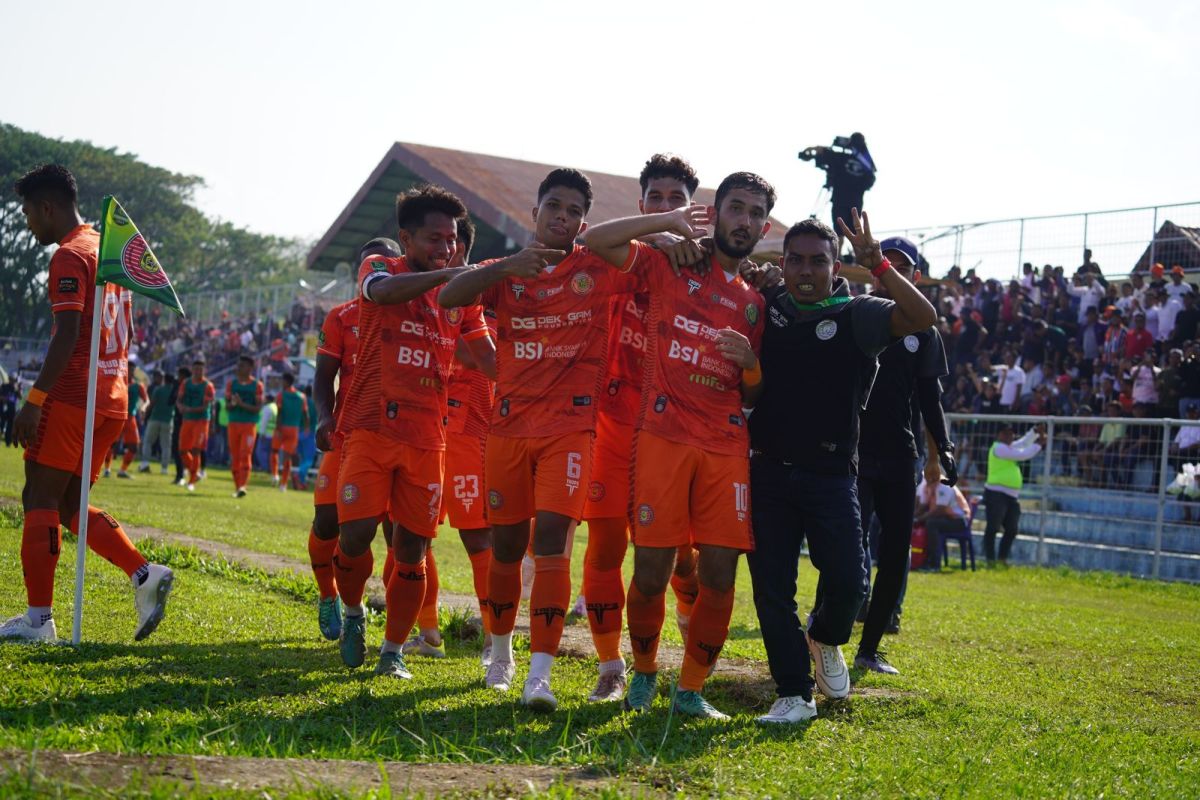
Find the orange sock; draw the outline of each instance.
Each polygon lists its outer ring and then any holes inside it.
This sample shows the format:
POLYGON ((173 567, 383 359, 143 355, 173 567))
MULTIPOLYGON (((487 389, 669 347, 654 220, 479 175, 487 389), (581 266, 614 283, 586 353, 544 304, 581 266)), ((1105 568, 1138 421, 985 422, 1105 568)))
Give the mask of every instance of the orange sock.
POLYGON ((310 529, 308 541, 308 552, 313 573, 322 599, 333 597, 338 593, 334 574, 333 563, 338 542, 337 537, 327 540, 322 540, 310 529))
POLYGON ((386 607, 387 611, 385 636, 387 640, 395 644, 400 644, 406 641, 421 610, 427 584, 425 559, 416 564, 397 563, 386 589, 386 607))
POLYGON ((385 559, 382 570, 381 579, 386 587, 390 582, 391 577, 395 569, 395 561, 390 540, 387 545, 385 559))
POLYGON ((514 628, 521 594, 521 561, 507 563, 492 559, 489 567, 487 604, 491 615, 491 633, 503 635, 511 634, 514 628))
POLYGON ((646 596, 640 591, 635 583, 631 582, 628 592, 626 610, 630 639, 631 639, 635 670, 644 673, 654 673, 658 671, 657 656, 660 635, 665 615, 665 592, 652 596, 646 596))
MULTIPOLYGON (((138 570, 148 563, 130 540, 117 520, 106 512, 93 506, 88 506, 88 522, 87 545, 91 550, 120 568, 130 577, 138 570)), ((72 517, 68 527, 73 532, 78 533, 78 513, 72 517)))
POLYGON ((58 512, 53 510, 36 509, 25 512, 20 555, 27 594, 28 605, 32 607, 52 607, 55 569, 58 562, 61 548, 60 518, 58 512))
POLYGON ((475 553, 469 553, 473 576, 474 587, 481 613, 481 623, 485 634, 491 634, 491 619, 488 613, 487 599, 488 593, 488 577, 492 552, 489 548, 475 553))
POLYGON ((339 550, 335 553, 334 562, 337 588, 344 605, 355 607, 362 605, 366 582, 372 574, 374 564, 372 550, 368 547, 361 556, 350 556, 339 550))
POLYGON ((271 450, 269 454, 269 473, 273 476, 278 474, 278 450, 271 450))
POLYGON ((198 482, 198 474, 201 463, 201 459, 199 455, 193 452, 189 452, 186 464, 188 470, 189 482, 193 484, 198 482))
POLYGON ((583 592, 593 641, 599 661, 613 661, 621 658, 621 634, 625 601, 624 583, 621 569, 628 546, 627 522, 621 518, 589 520, 588 526, 589 535, 583 574, 583 592))
POLYGON ((113 453, 111 449, 106 452, 103 463, 104 469, 109 469, 111 465, 113 458, 113 453))
POLYGON ((696 553, 690 545, 685 545, 680 547, 677 553, 677 561, 675 570, 672 575, 670 583, 676 597, 677 614, 689 618, 692 614, 699 590, 698 574, 696 567, 696 553))
POLYGON ((282 460, 282 466, 281 485, 287 485, 290 479, 292 467, 291 457, 289 454, 285 454, 282 460))
POLYGON ((421 631, 439 629, 438 610, 438 594, 439 586, 437 570, 432 548, 428 548, 425 557, 425 586, 423 599, 417 619, 417 625, 421 631))
POLYGON ((727 638, 734 599, 734 589, 719 593, 702 585, 691 619, 679 683, 680 689, 700 691, 727 638))
POLYGON ((135 451, 126 451, 123 456, 120 471, 126 471, 134 459, 135 455, 135 451))
POLYGON ((531 652, 556 656, 564 627, 567 609, 571 600, 570 561, 566 556, 535 556, 535 574, 530 603, 531 652))

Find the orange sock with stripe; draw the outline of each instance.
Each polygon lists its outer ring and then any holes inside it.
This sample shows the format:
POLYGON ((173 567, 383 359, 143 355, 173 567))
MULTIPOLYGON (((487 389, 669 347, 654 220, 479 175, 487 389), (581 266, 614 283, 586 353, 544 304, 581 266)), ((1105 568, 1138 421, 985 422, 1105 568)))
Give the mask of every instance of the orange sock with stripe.
POLYGON ((556 656, 561 639, 571 594, 570 573, 570 560, 565 556, 535 556, 535 574, 530 603, 531 652, 556 656))
POLYGON ((488 587, 488 576, 491 563, 492 550, 489 548, 478 552, 468 554, 472 568, 474 589, 477 597, 481 615, 481 623, 485 634, 491 634, 491 620, 487 605, 488 587))
POLYGON ((640 591, 635 583, 631 582, 627 596, 626 613, 633 654, 635 671, 646 673, 658 672, 657 655, 660 635, 665 615, 665 592, 650 596, 646 596, 640 591))
POLYGON ((521 561, 507 563, 492 559, 489 570, 488 581, 488 609, 491 616, 491 633, 501 635, 511 635, 515 626, 521 591, 521 561))
POLYGON ((676 567, 669 582, 676 598, 676 609, 679 616, 691 618, 699 590, 696 553, 690 545, 684 545, 678 549, 676 567))
POLYGON ((627 522, 620 518, 592 520, 588 522, 588 539, 583 576, 583 594, 586 600, 587 615, 594 645, 600 662, 609 662, 621 659, 621 637, 625 600, 625 592, 621 567, 628 547, 627 522))
POLYGON ((61 551, 61 540, 60 519, 57 511, 40 509, 25 512, 20 555, 29 607, 50 607, 53 603, 53 592, 55 571, 61 551))
POLYGON ((691 620, 679 682, 680 689, 700 691, 727 638, 734 599, 734 590, 719 592, 701 585, 691 620))
POLYGON ((368 547, 361 556, 349 556, 339 549, 334 556, 335 577, 337 588, 344 606, 356 608, 362 606, 366 583, 373 571, 374 563, 372 550, 368 547))
POLYGON ((322 599, 330 598, 338 595, 333 564, 338 542, 337 537, 327 540, 322 540, 310 529, 308 541, 308 550, 312 570, 322 599))
POLYGON ((425 559, 425 586, 423 599, 417 619, 417 625, 421 632, 436 630, 439 628, 438 611, 438 598, 439 584, 436 564, 432 548, 427 548, 425 559))
MULTIPOLYGON (((130 577, 148 563, 130 540, 118 521, 106 512, 93 506, 88 506, 88 523, 87 546, 94 552, 120 568, 130 577)), ((78 533, 78 512, 72 518, 68 527, 73 532, 78 533)))
POLYGON ((420 613, 427 586, 425 559, 414 565, 398 561, 386 588, 386 624, 385 639, 396 646, 406 641, 420 613))

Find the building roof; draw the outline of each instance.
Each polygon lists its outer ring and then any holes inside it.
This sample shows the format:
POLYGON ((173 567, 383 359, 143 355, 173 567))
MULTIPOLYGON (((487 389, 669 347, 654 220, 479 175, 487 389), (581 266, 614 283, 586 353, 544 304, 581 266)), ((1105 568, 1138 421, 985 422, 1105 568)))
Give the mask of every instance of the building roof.
POLYGON ((1200 270, 1200 228, 1180 226, 1166 220, 1154 236, 1154 240, 1146 249, 1133 268, 1133 272, 1144 272, 1149 270, 1153 263, 1162 263, 1168 270, 1177 264, 1189 272, 1200 270))
MULTIPOLYGON (((334 271, 340 263, 352 264, 362 243, 376 236, 395 237, 394 201, 397 194, 423 182, 432 182, 446 187, 464 200, 478 229, 472 259, 477 260, 511 253, 528 242, 534 234, 531 211, 537 186, 555 165, 401 142, 394 143, 322 238, 307 255, 307 266, 313 270, 334 271)), ((588 219, 592 224, 636 213, 640 188, 637 178, 585 170, 593 184, 594 200, 588 219)), ((759 246, 760 251, 780 251, 785 225, 772 217, 772 228, 759 246)), ((700 187, 695 201, 712 205, 716 190, 700 187)))

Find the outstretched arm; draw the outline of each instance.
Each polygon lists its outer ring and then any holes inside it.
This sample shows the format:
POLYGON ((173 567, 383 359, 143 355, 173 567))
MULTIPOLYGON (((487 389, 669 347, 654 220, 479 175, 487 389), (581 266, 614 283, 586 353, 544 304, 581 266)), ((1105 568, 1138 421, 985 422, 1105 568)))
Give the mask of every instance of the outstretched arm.
POLYGON ((631 242, 636 239, 660 233, 674 233, 689 239, 696 239, 704 234, 703 226, 708 223, 708 212, 703 206, 694 205, 667 212, 633 216, 609 221, 589 228, 584 234, 583 241, 588 248, 614 266, 623 266, 628 260, 631 242))
POLYGON ((548 264, 550 259, 561 259, 567 254, 563 251, 545 248, 535 242, 519 252, 485 266, 463 268, 439 291, 438 302, 442 307, 451 308, 475 304, 483 291, 509 277, 531 278, 540 273, 548 264))
POLYGON ((913 284, 904 278, 894 269, 889 267, 879 272, 885 261, 878 242, 872 236, 868 217, 865 212, 860 215, 857 209, 851 209, 853 230, 840 217, 838 222, 843 235, 852 245, 857 263, 871 272, 875 279, 887 289, 896 304, 891 316, 890 330, 891 336, 900 337, 922 330, 934 324, 937 318, 935 309, 913 284))

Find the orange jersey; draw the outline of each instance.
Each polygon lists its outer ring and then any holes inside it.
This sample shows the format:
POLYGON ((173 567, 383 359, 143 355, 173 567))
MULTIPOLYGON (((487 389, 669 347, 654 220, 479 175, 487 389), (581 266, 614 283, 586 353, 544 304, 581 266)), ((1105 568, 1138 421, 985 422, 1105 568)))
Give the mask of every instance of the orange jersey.
POLYGON ((761 295, 736 274, 730 279, 714 259, 707 274, 702 277, 687 269, 679 278, 672 273, 666 256, 646 244, 634 243, 628 270, 642 279, 650 297, 647 326, 650 336, 643 383, 639 428, 671 441, 693 446, 708 452, 748 456, 749 439, 741 404, 741 368, 721 355, 715 345, 719 330, 728 327, 747 337, 757 355, 761 345, 764 303, 761 295))
POLYGON ((356 297, 348 301, 332 308, 325 318, 319 336, 319 344, 317 352, 337 359, 339 363, 338 378, 338 386, 334 400, 333 417, 335 424, 339 419, 345 396, 352 382, 358 348, 358 331, 360 300, 356 297))
POLYGON ((606 368, 610 303, 612 295, 631 294, 638 282, 635 276, 620 273, 587 249, 577 245, 563 261, 532 279, 509 277, 489 288, 482 296, 483 305, 495 311, 497 318, 497 394, 490 432, 509 437, 543 437, 594 429, 597 402, 606 368))
POLYGON ((632 426, 637 421, 648 336, 646 326, 649 298, 643 292, 629 296, 615 296, 612 300, 608 346, 608 358, 604 389, 600 397, 599 411, 619 423, 632 426))
POLYGON ((494 397, 494 383, 478 370, 466 368, 456 360, 452 368, 448 389, 447 433, 482 439, 488 435, 494 397))
MULTIPOLYGON (((86 407, 89 362, 95 295, 99 235, 89 224, 75 227, 61 242, 50 260, 48 286, 52 313, 75 311, 81 313, 78 337, 66 368, 48 394, 50 398, 81 408, 86 407)), ((105 284, 101 317, 96 405, 96 415, 124 420, 128 415, 127 367, 128 349, 132 333, 132 292, 114 284, 105 284)))
POLYGON ((468 340, 488 335, 479 305, 458 309, 442 309, 437 303, 438 289, 433 289, 408 302, 384 305, 374 303, 361 294, 361 288, 380 274, 386 276, 411 273, 405 258, 371 257, 364 261, 359 272, 360 299, 357 352, 353 381, 339 419, 339 432, 346 433, 356 429, 371 430, 419 449, 444 450, 447 389, 456 341, 460 334, 468 340))

